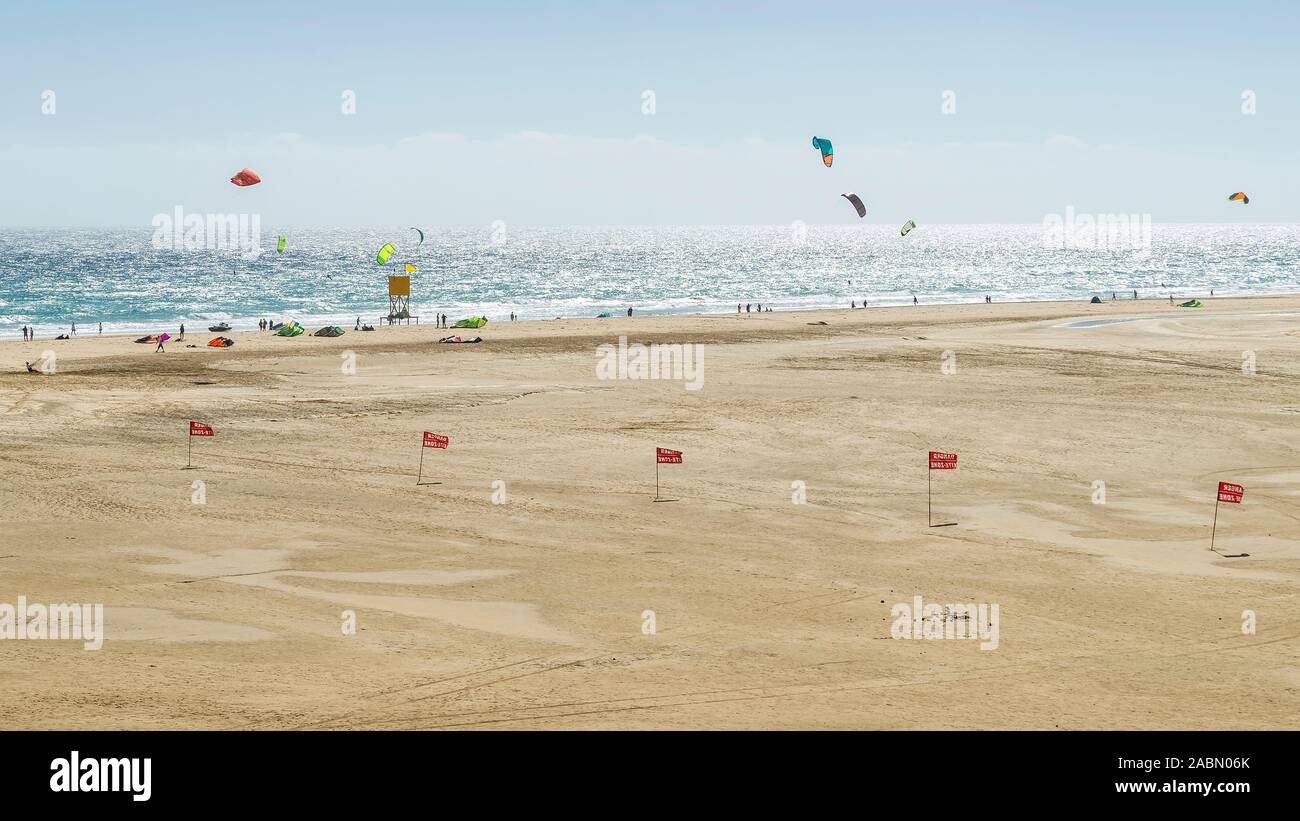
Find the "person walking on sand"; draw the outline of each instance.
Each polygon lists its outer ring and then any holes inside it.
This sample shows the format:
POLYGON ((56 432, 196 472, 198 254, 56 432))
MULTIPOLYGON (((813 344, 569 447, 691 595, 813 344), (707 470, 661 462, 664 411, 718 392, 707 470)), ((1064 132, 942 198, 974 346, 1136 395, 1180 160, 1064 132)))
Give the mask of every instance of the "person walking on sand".
POLYGON ((165 352, 164 345, 164 341, 165 341, 163 336, 159 336, 157 346, 154 352, 165 352))

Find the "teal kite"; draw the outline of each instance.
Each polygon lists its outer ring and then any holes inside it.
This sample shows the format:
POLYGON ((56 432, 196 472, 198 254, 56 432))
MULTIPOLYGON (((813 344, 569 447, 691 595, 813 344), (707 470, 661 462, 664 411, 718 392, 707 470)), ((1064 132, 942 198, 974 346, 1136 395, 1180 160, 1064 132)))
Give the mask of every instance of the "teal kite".
POLYGON ((833 150, 831 140, 814 136, 812 140, 813 147, 820 150, 825 168, 831 168, 833 160, 833 150))

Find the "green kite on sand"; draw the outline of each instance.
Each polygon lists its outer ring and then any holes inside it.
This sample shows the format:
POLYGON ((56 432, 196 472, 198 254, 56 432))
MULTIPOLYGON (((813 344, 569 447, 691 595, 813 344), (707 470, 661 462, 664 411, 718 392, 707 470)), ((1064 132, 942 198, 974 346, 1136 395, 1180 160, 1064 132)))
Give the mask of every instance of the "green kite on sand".
POLYGON ((1203 307, 1203 304, 1199 300, 1193 299, 1186 302, 1178 304, 1178 307, 1197 308, 1203 307))
POLYGON ((469 317, 453 324, 452 327, 457 328, 480 328, 487 324, 488 320, 484 317, 469 317))

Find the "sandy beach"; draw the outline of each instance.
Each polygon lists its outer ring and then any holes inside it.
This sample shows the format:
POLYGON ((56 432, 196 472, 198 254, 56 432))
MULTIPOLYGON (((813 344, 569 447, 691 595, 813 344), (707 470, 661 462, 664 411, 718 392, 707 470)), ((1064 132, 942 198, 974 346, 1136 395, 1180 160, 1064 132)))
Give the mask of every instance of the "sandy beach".
MULTIPOLYGON (((1198 310, 1152 301, 1041 303, 489 323, 478 345, 436 345, 450 331, 405 325, 330 339, 236 332, 230 350, 169 343, 165 355, 125 337, 0 342, 1 602, 103 603, 107 637, 98 651, 73 641, 0 641, 0 679, 8 695, 8 728, 1300 728, 1300 296, 1209 300, 1198 310), (996 649, 974 640, 892 639, 893 608, 919 596, 927 603, 996 603, 1000 617, 996 649), (702 381, 597 379, 598 346, 628 343, 693 344, 703 357, 702 381), (927 526, 927 450, 959 453, 959 469, 932 476, 935 528, 927 526), (1241 483, 1245 502, 1219 506, 1215 553, 1209 550, 1217 481, 1241 483), (655 503, 655 447, 682 450, 683 463, 659 467, 665 503, 655 503), (448 436, 449 448, 423 450, 424 485, 415 483, 424 430, 448 436), (186 469, 189 419, 211 424, 216 436, 193 440, 193 469, 186 469), (26 373, 48 350, 55 353, 53 374, 26 373)), ((189 331, 188 343, 202 346, 216 334, 189 331)))

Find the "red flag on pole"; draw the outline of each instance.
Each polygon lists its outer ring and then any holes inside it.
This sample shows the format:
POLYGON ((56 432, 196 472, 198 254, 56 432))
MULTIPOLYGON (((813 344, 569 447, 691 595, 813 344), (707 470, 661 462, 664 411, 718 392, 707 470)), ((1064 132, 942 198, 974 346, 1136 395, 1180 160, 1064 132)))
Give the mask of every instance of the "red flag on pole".
POLYGON ((1244 487, 1240 485, 1221 481, 1218 487, 1218 494, 1217 501, 1222 502, 1241 504, 1244 494, 1244 487))
POLYGON ((196 436, 209 437, 214 436, 214 432, 213 428, 205 424, 195 421, 190 421, 189 436, 196 436))
POLYGON ((929 451, 929 470, 956 470, 957 464, 958 454, 929 451))
POLYGON ((449 442, 448 437, 435 434, 425 431, 423 434, 423 447, 430 448, 447 449, 449 442))
POLYGON ((682 464, 682 451, 678 451, 657 447, 656 450, 657 463, 668 464, 682 464))

